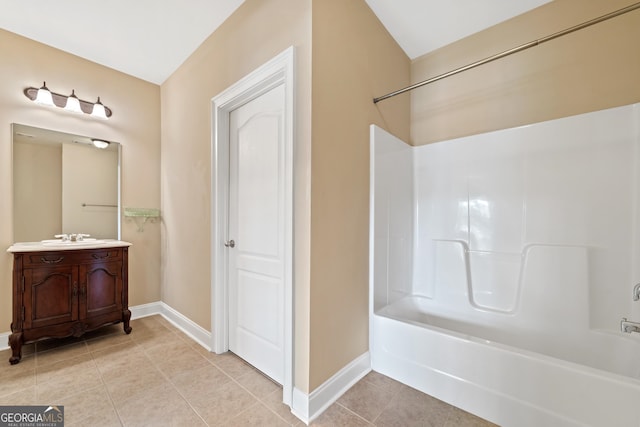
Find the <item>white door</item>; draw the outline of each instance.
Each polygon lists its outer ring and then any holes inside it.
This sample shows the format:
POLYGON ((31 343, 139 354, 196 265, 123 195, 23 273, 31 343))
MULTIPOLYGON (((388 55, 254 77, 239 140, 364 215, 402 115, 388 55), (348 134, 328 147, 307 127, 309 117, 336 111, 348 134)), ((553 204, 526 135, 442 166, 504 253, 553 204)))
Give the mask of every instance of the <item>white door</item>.
POLYGON ((283 384, 284 362, 284 307, 285 253, 285 146, 284 123, 285 89, 282 84, 230 112, 229 120, 229 215, 227 248, 228 252, 229 326, 229 349, 279 383, 283 384))

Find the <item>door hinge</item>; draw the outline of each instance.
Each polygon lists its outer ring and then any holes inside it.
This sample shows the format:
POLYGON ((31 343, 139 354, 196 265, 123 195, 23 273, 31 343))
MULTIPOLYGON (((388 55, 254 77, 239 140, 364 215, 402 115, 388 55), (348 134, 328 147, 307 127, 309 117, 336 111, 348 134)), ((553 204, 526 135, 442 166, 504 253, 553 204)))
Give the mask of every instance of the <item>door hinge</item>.
POLYGON ((25 276, 23 275, 21 279, 21 285, 22 293, 24 293, 25 289, 25 276))
POLYGON ((23 323, 25 320, 25 306, 22 306, 22 313, 21 315, 23 323))

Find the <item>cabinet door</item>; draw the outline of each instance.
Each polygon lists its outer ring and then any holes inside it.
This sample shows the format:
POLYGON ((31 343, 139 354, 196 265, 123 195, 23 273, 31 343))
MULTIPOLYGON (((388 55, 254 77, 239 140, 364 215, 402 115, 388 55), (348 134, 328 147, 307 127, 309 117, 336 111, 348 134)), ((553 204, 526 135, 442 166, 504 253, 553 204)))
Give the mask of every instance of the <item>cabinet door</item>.
POLYGON ((78 269, 74 266, 58 266, 52 267, 24 270, 24 325, 25 329, 54 325, 77 320, 78 316, 78 302, 77 298, 78 288, 78 269))
POLYGON ((80 282, 79 314, 81 319, 85 319, 115 312, 121 312, 123 307, 122 296, 122 262, 102 262, 92 264, 80 265, 79 270, 80 282))

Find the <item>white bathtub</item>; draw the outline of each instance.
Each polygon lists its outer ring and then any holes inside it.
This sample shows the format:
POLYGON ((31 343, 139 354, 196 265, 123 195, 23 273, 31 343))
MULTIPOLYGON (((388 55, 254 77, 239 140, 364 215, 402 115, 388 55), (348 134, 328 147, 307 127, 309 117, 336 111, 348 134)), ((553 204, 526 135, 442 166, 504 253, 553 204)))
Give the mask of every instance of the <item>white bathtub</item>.
POLYGON ((640 362, 640 345, 631 337, 606 333, 595 333, 592 352, 611 362, 611 369, 619 371, 626 366, 636 378, 606 371, 560 359, 487 339, 488 334, 498 335, 500 331, 494 331, 425 313, 422 298, 408 297, 382 309, 371 317, 371 347, 372 369, 433 396, 502 426, 527 427, 575 426, 632 427, 640 426, 640 383, 637 366, 640 362), (619 362, 615 355, 633 355, 635 360, 619 362))
POLYGON ((370 350, 373 369, 504 427, 575 426, 640 427, 640 334, 619 332, 622 317, 640 323, 640 302, 632 301, 632 288, 640 279, 640 103, 542 123, 413 148, 377 127, 372 127, 371 166, 370 291, 370 350))

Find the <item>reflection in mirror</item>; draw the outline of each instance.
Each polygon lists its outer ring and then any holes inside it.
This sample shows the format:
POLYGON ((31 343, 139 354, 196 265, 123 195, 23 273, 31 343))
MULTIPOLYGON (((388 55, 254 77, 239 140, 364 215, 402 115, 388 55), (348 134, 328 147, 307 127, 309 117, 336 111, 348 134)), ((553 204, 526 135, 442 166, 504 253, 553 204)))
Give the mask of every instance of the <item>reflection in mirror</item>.
POLYGON ((120 144, 111 142, 101 144, 93 141, 106 141, 13 123, 13 172, 14 242, 39 241, 52 238, 57 234, 85 233, 99 239, 120 239, 120 144))

